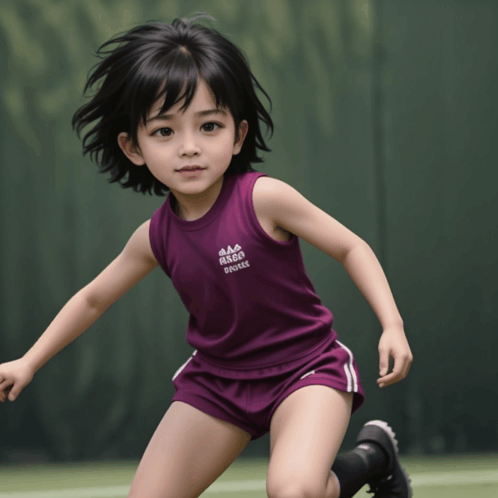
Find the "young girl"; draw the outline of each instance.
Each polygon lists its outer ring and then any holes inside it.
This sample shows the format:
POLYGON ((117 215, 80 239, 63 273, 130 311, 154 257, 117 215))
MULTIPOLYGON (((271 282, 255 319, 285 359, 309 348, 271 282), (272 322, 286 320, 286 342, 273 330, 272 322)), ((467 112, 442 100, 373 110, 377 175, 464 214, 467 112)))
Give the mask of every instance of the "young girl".
POLYGON ((161 195, 170 192, 162 206, 135 231, 116 260, 69 300, 35 344, 22 358, 0 365, 0 399, 13 401, 47 361, 90 327, 115 301, 159 265, 172 281, 190 315, 186 341, 196 350, 172 377, 176 395, 147 447, 127 495, 134 498, 196 498, 217 479, 251 441, 269 432, 271 442, 266 494, 271 498, 331 498, 352 496, 367 482, 376 497, 411 497, 410 481, 399 463, 395 436, 386 422, 372 421, 365 424, 352 451, 337 455, 352 413, 362 404, 364 396, 355 359, 332 328, 333 315, 321 303, 305 270, 299 244, 300 237, 342 263, 377 315, 383 329, 379 344, 381 388, 405 378, 413 361, 400 316, 381 267, 368 244, 302 196, 288 184, 252 169, 250 164, 261 162, 256 149, 269 151, 260 133, 259 118, 273 131, 272 120, 255 94, 255 84, 266 94, 252 74, 241 51, 217 31, 193 23, 201 15, 189 20, 175 19, 171 25, 152 21, 106 43, 97 52, 102 58, 89 77, 84 91, 101 82, 93 98, 76 112, 72 123, 79 133, 87 124, 98 121, 83 139, 84 148, 113 181, 140 192, 161 195), (394 359, 393 371, 388 373, 390 356, 394 359))

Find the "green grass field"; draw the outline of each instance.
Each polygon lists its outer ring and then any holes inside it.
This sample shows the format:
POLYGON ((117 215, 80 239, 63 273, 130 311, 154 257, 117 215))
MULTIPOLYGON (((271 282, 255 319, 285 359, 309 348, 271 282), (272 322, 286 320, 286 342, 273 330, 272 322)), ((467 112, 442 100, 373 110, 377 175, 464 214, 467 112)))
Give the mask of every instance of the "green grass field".
MULTIPOLYGON (((125 498, 138 463, 134 462, 98 462, 94 463, 2 466, 0 470, 0 498, 125 498)), ((498 498, 498 454, 437 457, 402 458, 402 462, 413 480, 414 498, 498 498)), ((232 498, 266 498, 265 483, 268 459, 250 459, 240 458, 201 496, 205 498, 232 498)), ((366 486, 356 495, 360 498, 372 497, 366 491, 366 486)))

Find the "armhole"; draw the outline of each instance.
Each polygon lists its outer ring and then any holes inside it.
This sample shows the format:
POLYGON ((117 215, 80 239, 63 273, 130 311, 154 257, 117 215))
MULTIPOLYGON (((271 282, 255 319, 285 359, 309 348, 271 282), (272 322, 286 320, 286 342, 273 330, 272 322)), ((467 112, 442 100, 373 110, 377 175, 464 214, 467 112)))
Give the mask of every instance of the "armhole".
POLYGON ((256 183, 258 179, 264 176, 271 177, 267 174, 261 174, 252 182, 252 188, 248 188, 249 211, 249 215, 253 226, 259 236, 265 243, 273 246, 274 247, 288 247, 294 245, 298 239, 298 237, 290 232, 288 232, 290 235, 289 240, 285 241, 279 241, 268 235, 259 222, 255 211, 254 202, 254 190, 256 183))
POLYGON ((170 275, 167 270, 163 256, 163 251, 161 247, 160 234, 158 229, 158 225, 160 225, 160 214, 161 208, 158 208, 153 214, 150 219, 149 226, 149 241, 152 252, 157 261, 165 273, 170 277, 170 275))

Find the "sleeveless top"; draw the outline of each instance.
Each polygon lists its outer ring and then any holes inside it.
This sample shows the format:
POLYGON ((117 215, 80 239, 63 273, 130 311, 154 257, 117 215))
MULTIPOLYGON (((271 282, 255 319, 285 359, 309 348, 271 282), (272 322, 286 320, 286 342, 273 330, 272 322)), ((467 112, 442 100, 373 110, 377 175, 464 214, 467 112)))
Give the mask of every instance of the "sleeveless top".
POLYGON ((163 205, 151 216, 149 233, 151 248, 160 266, 171 280, 190 316, 186 333, 187 343, 196 350, 194 354, 208 372, 234 379, 247 379, 280 374, 300 367, 335 341, 337 334, 332 328, 333 315, 321 302, 305 270, 298 237, 292 234, 288 242, 276 241, 266 233, 259 223, 254 208, 252 197, 255 182, 259 177, 268 175, 259 171, 224 176, 221 190, 211 209, 202 217, 193 221, 182 220, 173 210, 173 196, 171 191, 163 205))

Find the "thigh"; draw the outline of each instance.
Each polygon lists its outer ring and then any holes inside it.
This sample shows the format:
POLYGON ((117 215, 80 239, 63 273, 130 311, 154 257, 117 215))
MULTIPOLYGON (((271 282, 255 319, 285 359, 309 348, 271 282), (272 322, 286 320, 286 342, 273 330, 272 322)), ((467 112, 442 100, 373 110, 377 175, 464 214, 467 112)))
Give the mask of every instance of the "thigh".
POLYGON ((273 414, 270 425, 270 459, 267 480, 267 492, 269 497, 292 496, 315 496, 324 496, 326 483, 331 471, 332 465, 342 443, 350 419, 353 394, 342 392, 324 385, 308 385, 293 392, 281 402, 273 414))
POLYGON ((220 476, 248 444, 250 437, 245 431, 229 423, 207 414, 183 402, 175 401, 170 406, 153 435, 146 449, 131 485, 128 498, 196 498, 220 476))

